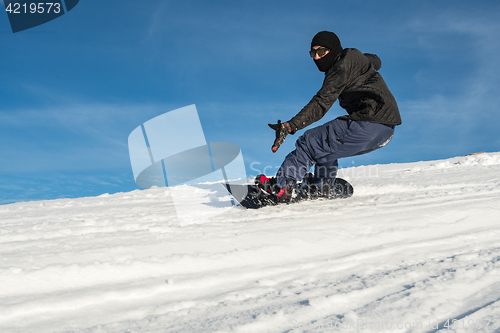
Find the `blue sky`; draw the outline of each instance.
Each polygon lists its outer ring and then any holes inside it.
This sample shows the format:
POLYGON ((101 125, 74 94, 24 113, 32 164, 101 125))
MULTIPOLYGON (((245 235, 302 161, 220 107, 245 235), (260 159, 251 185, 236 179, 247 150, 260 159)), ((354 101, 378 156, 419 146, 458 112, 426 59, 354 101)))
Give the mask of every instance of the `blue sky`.
MULTIPOLYGON (((249 174, 255 173, 249 165, 278 167, 302 131, 288 138, 275 155, 270 150, 274 136, 267 123, 291 119, 321 87, 323 76, 308 55, 311 39, 317 31, 328 30, 338 33, 343 45, 378 55, 382 61, 381 73, 398 102, 403 120, 390 144, 379 151, 339 161, 341 167, 446 158, 481 151, 500 151, 499 123, 500 87, 498 59, 500 52, 500 3, 496 1, 405 1, 395 0, 335 1, 197 1, 131 0, 109 1, 82 0, 70 13, 36 28, 12 34, 6 14, 0 15, 1 60, 0 105, 0 204, 20 201, 89 196, 136 190, 129 159, 127 139, 130 132, 145 121, 172 110, 196 103, 207 142, 232 142, 240 145, 249 174)), ((336 103, 317 126, 346 113, 336 103)))

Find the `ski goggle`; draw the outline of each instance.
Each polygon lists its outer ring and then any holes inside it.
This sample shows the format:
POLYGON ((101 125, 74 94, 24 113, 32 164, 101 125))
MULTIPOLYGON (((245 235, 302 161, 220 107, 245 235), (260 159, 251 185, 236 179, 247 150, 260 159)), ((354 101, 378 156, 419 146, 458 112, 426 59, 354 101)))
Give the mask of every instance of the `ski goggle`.
POLYGON ((310 56, 314 58, 317 53, 319 57, 323 57, 329 51, 331 51, 327 48, 318 48, 317 50, 313 49, 310 51, 309 52, 310 56))

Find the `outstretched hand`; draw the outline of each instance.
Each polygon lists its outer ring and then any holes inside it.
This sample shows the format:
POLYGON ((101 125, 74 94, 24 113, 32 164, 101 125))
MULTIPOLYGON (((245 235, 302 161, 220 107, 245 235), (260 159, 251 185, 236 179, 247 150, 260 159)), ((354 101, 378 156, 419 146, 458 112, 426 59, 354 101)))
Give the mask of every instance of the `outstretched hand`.
POLYGON ((284 141, 287 135, 292 132, 291 126, 290 126, 288 122, 281 123, 280 119, 277 124, 268 124, 268 126, 272 129, 276 131, 276 138, 273 144, 272 149, 273 153, 276 153, 280 146, 284 141))

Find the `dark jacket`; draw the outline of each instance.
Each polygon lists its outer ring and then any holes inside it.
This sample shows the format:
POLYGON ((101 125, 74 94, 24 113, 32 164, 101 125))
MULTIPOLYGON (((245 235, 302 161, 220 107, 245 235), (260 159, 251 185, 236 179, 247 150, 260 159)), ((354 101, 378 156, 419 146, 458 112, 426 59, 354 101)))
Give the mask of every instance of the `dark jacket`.
POLYGON ((304 128, 322 118, 338 98, 340 106, 346 110, 348 114, 339 118, 372 122, 393 125, 401 125, 401 120, 399 111, 396 101, 378 71, 381 67, 381 62, 378 56, 371 54, 364 54, 355 48, 344 49, 330 69, 326 72, 322 88, 318 92, 304 108, 293 118, 289 122, 294 132, 304 128))

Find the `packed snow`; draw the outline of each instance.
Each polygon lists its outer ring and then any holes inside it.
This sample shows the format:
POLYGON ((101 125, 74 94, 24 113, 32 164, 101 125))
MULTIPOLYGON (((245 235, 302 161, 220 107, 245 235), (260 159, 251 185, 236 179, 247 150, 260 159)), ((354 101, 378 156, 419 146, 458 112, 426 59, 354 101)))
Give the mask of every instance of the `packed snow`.
POLYGON ((340 170, 340 176, 353 184, 355 191, 350 199, 309 201, 254 210, 232 206, 230 197, 207 185, 159 188, 85 198, 16 203, 0 206, 0 332, 89 332, 159 332, 401 332, 500 332, 500 153, 485 153, 436 161, 354 167, 340 170), (195 192, 208 199, 201 205, 190 206, 195 192))

